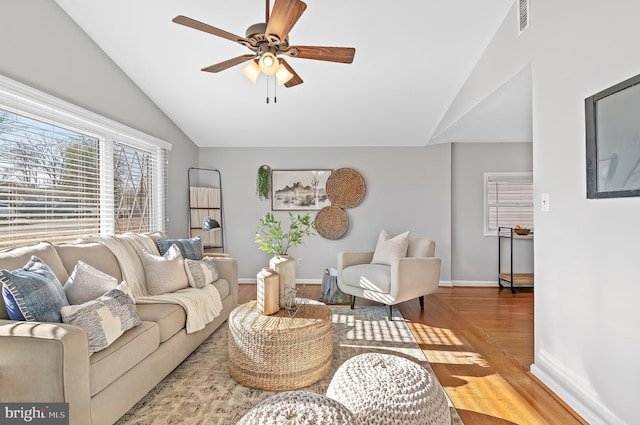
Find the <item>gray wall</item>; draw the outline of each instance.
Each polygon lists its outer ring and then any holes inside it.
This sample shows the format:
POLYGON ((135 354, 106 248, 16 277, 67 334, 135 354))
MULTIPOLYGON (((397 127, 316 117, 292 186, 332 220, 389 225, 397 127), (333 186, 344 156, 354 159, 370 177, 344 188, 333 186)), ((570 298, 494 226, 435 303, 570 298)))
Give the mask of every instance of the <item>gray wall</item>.
MULTIPOLYGON (((533 167, 532 143, 454 143, 452 147, 452 256, 452 278, 454 286, 497 284, 497 236, 484 236, 484 172, 531 172, 533 167)), ((519 241, 514 248, 514 272, 533 272, 533 244, 527 241, 519 241)), ((507 266, 502 268, 503 272, 508 270, 508 262, 507 266)), ((503 242, 503 247, 508 246, 503 242)), ((508 259, 503 256, 503 261, 508 259)))
MULTIPOLYGON (((358 170, 363 176, 367 186, 367 192, 362 204, 346 210, 349 220, 349 231, 339 240, 329 240, 316 236, 306 240, 306 244, 290 250, 292 256, 303 259, 304 266, 296 271, 300 281, 319 281, 325 268, 336 265, 336 254, 341 251, 358 250, 373 250, 380 230, 385 229, 393 235, 408 230, 412 235, 430 238, 436 240, 436 254, 443 259, 441 281, 451 281, 450 235, 451 231, 451 192, 450 181, 451 148, 449 144, 421 148, 276 148, 272 149, 230 148, 201 148, 199 166, 218 169, 222 172, 226 251, 239 260, 239 278, 254 281, 258 271, 269 262, 270 255, 259 251, 254 239, 259 218, 271 210, 270 200, 260 201, 255 193, 255 180, 258 167, 265 163, 273 169, 333 169, 348 167, 358 170)), ((287 213, 280 211, 275 213, 286 224, 288 219, 287 213)))
POLYGON ((187 186, 187 167, 197 165, 198 149, 172 122, 53 1, 17 0, 3 0, 0 9, 0 74, 138 130, 174 144, 169 156, 169 200, 181 199, 185 202, 170 202, 168 217, 167 233, 172 237, 186 236, 188 213, 185 191, 187 186))

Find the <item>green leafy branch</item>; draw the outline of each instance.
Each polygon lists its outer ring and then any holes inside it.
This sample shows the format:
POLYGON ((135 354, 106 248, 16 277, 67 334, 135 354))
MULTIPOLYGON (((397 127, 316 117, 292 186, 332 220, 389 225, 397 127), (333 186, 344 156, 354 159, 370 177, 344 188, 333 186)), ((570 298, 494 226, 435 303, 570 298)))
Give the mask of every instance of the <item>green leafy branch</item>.
POLYGON ((255 241, 259 246, 259 250, 276 255, 287 255, 289 249, 293 246, 297 246, 304 243, 302 237, 315 235, 314 230, 317 223, 311 219, 310 212, 303 215, 295 215, 289 211, 289 218, 291 222, 287 232, 284 231, 280 220, 276 220, 273 213, 268 213, 264 216, 260 218, 259 224, 256 230, 256 237, 255 241))

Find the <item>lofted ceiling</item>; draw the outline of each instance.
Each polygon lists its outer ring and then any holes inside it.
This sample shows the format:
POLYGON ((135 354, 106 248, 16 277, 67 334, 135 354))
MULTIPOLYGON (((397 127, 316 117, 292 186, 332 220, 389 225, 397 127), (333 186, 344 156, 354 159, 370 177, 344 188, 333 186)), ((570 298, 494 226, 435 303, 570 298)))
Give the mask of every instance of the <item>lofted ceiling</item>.
MULTIPOLYGON (((434 134, 448 108, 513 4, 514 0, 367 1, 345 0, 305 0, 308 7, 289 34, 290 45, 356 47, 356 54, 352 65, 295 58, 287 59, 305 83, 291 88, 277 87, 275 94, 273 77, 268 85, 263 74, 254 85, 241 74, 242 64, 218 73, 201 72, 202 68, 251 52, 240 44, 171 22, 176 15, 183 15, 244 37, 246 28, 265 19, 265 0, 91 0, 55 0, 58 4, 130 78, 199 147, 263 147, 420 146, 443 141, 443 133, 434 134), (271 100, 266 104, 267 86, 271 100)), ((453 136, 464 131, 456 127, 453 136)))

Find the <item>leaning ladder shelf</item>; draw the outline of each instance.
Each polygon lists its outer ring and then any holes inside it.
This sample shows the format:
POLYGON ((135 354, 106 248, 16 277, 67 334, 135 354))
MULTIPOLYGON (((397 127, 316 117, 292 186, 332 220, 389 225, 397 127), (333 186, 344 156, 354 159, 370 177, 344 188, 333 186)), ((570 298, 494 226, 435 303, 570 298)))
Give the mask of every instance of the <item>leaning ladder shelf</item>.
POLYGON ((499 227, 498 232, 498 281, 500 288, 503 288, 502 282, 508 283, 512 293, 515 293, 515 286, 528 287, 532 287, 534 283, 534 273, 514 273, 513 262, 514 240, 529 240, 533 241, 534 235, 531 233, 527 235, 518 235, 512 227, 499 227), (502 250, 501 248, 503 239, 509 239, 509 257, 510 265, 509 272, 501 272, 502 268, 502 250))
POLYGON ((222 190, 220 170, 214 169, 190 167, 188 171, 189 201, 189 237, 201 237, 205 254, 215 255, 215 253, 224 253, 224 242, 222 190), (220 227, 205 231, 203 228, 203 222, 208 216, 219 223, 220 227))

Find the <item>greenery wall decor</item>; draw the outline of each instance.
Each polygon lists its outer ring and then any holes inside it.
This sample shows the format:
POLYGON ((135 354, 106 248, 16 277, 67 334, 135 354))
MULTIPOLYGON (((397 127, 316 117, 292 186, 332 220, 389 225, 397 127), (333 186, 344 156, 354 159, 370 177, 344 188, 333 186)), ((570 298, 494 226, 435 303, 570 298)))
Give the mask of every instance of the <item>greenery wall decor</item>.
POLYGON ((265 165, 261 165, 258 170, 256 180, 256 193, 261 201, 269 198, 268 197, 270 192, 271 170, 269 166, 265 165))

